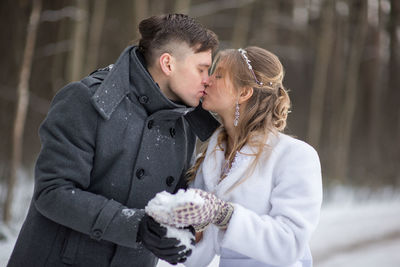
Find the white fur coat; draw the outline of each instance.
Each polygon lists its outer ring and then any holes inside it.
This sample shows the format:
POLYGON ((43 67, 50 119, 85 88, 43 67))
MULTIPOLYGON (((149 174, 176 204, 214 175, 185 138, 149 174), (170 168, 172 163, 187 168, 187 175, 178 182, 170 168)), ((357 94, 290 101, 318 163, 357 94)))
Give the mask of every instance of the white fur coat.
POLYGON ((320 163, 318 155, 312 147, 303 142, 284 134, 270 135, 268 145, 254 170, 246 180, 232 189, 240 179, 249 175, 249 168, 254 157, 245 154, 253 153, 252 148, 245 146, 236 157, 226 178, 220 182, 221 171, 224 160, 224 152, 217 148, 217 138, 219 131, 218 129, 210 139, 205 159, 199 169, 192 187, 199 188, 213 193, 222 199, 234 203, 234 212, 226 230, 220 230, 212 224, 204 231, 202 240, 197 244, 192 254, 184 265, 189 266, 207 266, 216 254, 220 255, 220 266, 244 266, 248 267, 283 266, 312 266, 312 259, 309 248, 309 243, 311 235, 318 223, 322 198, 322 187, 320 163))

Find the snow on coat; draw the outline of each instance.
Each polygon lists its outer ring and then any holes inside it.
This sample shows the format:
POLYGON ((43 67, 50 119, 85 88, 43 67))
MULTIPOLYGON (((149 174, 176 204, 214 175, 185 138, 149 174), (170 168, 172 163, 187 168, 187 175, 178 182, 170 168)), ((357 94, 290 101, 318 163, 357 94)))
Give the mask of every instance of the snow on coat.
POLYGON ((220 255, 220 266, 227 266, 231 267, 240 266, 252 267, 283 266, 298 267, 312 266, 312 259, 309 247, 310 238, 318 223, 322 198, 322 182, 319 158, 315 150, 307 144, 284 134, 271 135, 267 141, 268 145, 254 171, 247 180, 235 187, 236 183, 248 175, 249 168, 254 157, 245 155, 254 152, 252 148, 245 146, 236 157, 226 178, 219 182, 225 153, 216 147, 218 130, 211 137, 208 147, 206 156, 196 176, 193 186, 213 193, 223 200, 233 202, 235 210, 226 230, 221 230, 212 225, 203 232, 203 239, 198 243, 192 255, 185 264, 198 267, 207 266, 216 254, 220 255))

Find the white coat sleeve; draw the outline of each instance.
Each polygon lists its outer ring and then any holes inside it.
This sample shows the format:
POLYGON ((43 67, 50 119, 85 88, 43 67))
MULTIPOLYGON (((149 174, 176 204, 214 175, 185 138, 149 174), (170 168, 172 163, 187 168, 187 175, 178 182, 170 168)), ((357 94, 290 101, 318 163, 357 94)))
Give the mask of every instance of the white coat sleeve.
MULTIPOLYGON (((214 247, 213 236, 217 232, 210 227, 208 227, 203 233, 202 239, 196 244, 194 249, 193 249, 192 253, 184 263, 185 267, 206 267, 213 259, 216 253, 214 247)), ((196 179, 188 186, 192 188, 196 188, 204 190, 205 188, 203 176, 201 170, 196 174, 196 179)))
POLYGON ((184 264, 187 267, 205 267, 209 265, 215 256, 216 255, 213 244, 213 243, 214 238, 212 237, 218 233, 213 229, 209 227, 203 232, 203 236, 202 240, 197 243, 196 243, 195 247, 192 252, 192 253, 188 258, 184 264))
POLYGON ((312 234, 318 223, 322 197, 322 182, 319 158, 315 150, 305 143, 299 141, 283 152, 274 169, 274 183, 270 199, 271 209, 268 215, 260 215, 238 204, 234 204, 235 209, 226 232, 222 235, 221 246, 230 249, 254 259, 271 265, 284 266, 292 264, 301 258, 304 254, 312 234))

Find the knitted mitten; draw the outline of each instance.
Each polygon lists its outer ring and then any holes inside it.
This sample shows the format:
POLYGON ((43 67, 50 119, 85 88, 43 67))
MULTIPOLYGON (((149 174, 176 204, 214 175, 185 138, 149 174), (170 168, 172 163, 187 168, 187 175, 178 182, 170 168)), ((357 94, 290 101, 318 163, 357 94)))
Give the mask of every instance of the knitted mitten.
POLYGON ((173 195, 166 192, 159 193, 154 199, 150 201, 146 207, 146 212, 157 221, 164 224, 177 227, 193 226, 197 232, 202 231, 211 223, 223 229, 226 228, 233 212, 233 205, 218 198, 214 194, 198 189, 188 189, 187 191, 179 190, 177 194, 173 195))

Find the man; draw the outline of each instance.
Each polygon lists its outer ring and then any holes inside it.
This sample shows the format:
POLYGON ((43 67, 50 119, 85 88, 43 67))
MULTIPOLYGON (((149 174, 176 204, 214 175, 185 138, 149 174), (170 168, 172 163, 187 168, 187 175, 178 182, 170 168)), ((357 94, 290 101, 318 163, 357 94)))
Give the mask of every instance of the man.
POLYGON ((144 214, 144 208, 149 200, 157 193, 164 190, 173 192, 185 185, 184 175, 190 163, 194 148, 196 135, 203 140, 207 139, 218 125, 212 116, 197 106, 209 79, 208 70, 211 64, 211 56, 218 44, 215 34, 185 15, 176 14, 151 17, 144 20, 138 25, 142 38, 138 46, 127 47, 115 64, 96 72, 79 82, 69 84, 55 96, 48 114, 39 130, 42 146, 35 168, 35 191, 29 211, 7 266, 97 266, 155 266, 159 257, 173 264, 185 261, 188 253, 185 246, 180 246, 177 239, 166 237, 166 229, 144 214))

